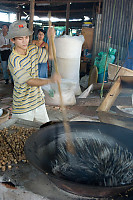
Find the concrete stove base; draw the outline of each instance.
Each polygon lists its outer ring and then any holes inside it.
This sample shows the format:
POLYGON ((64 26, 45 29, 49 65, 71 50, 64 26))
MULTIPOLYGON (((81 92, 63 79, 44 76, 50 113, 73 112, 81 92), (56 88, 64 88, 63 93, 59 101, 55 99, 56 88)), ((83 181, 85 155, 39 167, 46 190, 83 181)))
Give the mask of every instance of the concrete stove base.
POLYGON ((39 195, 37 195, 31 192, 27 191, 23 189, 18 188, 16 189, 10 189, 5 187, 4 185, 0 184, 0 200, 48 200, 48 199, 43 197, 39 195))
MULTIPOLYGON (((78 196, 65 192, 58 188, 49 180, 48 176, 36 169, 28 163, 24 164, 25 163, 21 163, 16 167, 14 166, 11 171, 7 170, 4 174, 4 176, 9 178, 16 186, 16 189, 10 189, 5 187, 4 185, 0 184, 0 200, 49 200, 73 200, 77 199, 79 200, 83 199, 92 200, 100 200, 97 198, 86 198, 78 196)), ((102 200, 107 200, 104 198, 102 198, 102 200)))

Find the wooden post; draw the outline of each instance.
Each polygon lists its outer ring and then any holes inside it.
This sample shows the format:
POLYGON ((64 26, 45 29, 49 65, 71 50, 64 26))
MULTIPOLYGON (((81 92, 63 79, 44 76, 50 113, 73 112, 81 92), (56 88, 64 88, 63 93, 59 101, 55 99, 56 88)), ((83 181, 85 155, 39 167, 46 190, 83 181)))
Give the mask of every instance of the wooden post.
POLYGON ((99 1, 98 14, 102 13, 101 12, 101 0, 99 0, 99 1))
POLYGON ((69 22, 70 8, 70 1, 68 2, 67 3, 66 16, 66 35, 70 34, 69 33, 69 22))
POLYGON ((17 20, 21 20, 21 9, 19 5, 18 7, 17 16, 17 20))
MULTIPOLYGON (((29 28, 32 32, 33 30, 33 22, 34 12, 35 0, 30 0, 30 15, 29 28)), ((32 34, 30 37, 30 44, 32 41, 32 34)))

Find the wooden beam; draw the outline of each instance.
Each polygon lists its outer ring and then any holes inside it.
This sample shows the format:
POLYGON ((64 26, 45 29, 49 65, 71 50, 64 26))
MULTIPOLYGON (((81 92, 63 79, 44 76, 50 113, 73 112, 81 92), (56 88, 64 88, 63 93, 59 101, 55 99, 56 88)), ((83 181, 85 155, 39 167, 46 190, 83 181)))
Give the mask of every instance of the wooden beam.
MULTIPOLYGON (((47 1, 43 0, 39 1, 35 0, 37 1, 34 3, 41 4, 45 3, 43 4, 48 3, 66 3, 67 5, 68 0, 45 0, 47 1)), ((13 1, 9 0, 10 1, 7 0, 3 1, 5 0, 1 0, 0 2, 6 4, 10 4, 8 3, 15 4, 30 4, 30 2, 26 0, 20 1, 15 1, 11 0, 13 1)), ((71 0, 71 3, 86 3, 84 2, 88 3, 99 2, 99 0, 71 0)), ((103 0, 100 1, 103 2, 103 0)))
POLYGON ((116 113, 110 111, 111 106, 113 105, 115 101, 122 89, 123 88, 133 88, 133 77, 131 76, 120 76, 115 82, 113 86, 111 88, 109 92, 104 99, 96 111, 98 112, 98 116, 101 122, 112 124, 113 124, 127 128, 133 130, 133 119, 132 115, 128 114, 121 113, 120 115, 116 113))
MULTIPOLYGON (((29 28, 32 32, 33 30, 33 24, 34 10, 35 4, 35 0, 30 0, 30 15, 29 28)), ((30 37, 30 42, 32 42, 32 34, 30 37)))
POLYGON ((18 6, 17 15, 17 20, 21 20, 21 12, 22 14, 21 8, 22 7, 18 6))
POLYGON ((97 110, 98 112, 101 111, 109 111, 111 107, 115 101, 120 92, 121 88, 121 78, 119 77, 111 88, 110 90, 101 104, 98 108, 97 110))
POLYGON ((70 2, 67 3, 66 16, 66 35, 70 34, 69 33, 69 23, 70 9, 70 2))
MULTIPOLYGON (((66 13, 66 10, 51 10, 51 13, 66 13)), ((80 13, 78 12, 82 13, 83 11, 83 9, 79 9, 75 10, 71 10, 71 13, 80 13)), ((48 13, 48 10, 35 10, 35 13, 48 13)), ((84 12, 90 12, 93 10, 89 9, 84 9, 84 12)), ((30 11, 28 10, 23 10, 27 13, 30 11)))
POLYGON ((119 66, 118 66, 114 64, 109 63, 108 68, 108 79, 111 80, 115 81, 118 77, 119 76, 133 76, 133 70, 131 70, 127 68, 119 66))
POLYGON ((121 81, 123 86, 123 83, 127 83, 129 86, 129 83, 132 88, 133 88, 133 79, 132 75, 130 76, 121 76, 121 81))
MULTIPOLYGON (((38 1, 36 0, 36 3, 41 3, 39 4, 46 3, 59 3, 59 2, 63 3, 67 3, 69 1, 67 0, 45 0, 47 1, 43 0, 45 1, 41 0, 38 1)), ((85 3, 94 2, 99 2, 99 0, 71 0, 71 3, 78 3, 78 2, 82 3, 87 2, 85 3)), ((104 0, 102 0, 102 1, 103 1, 104 0)))
POLYGON ((11 1, 5 0, 7 1, 1 0, 0 3, 7 4, 30 4, 30 2, 28 1, 22 1, 24 2, 20 1, 11 1))
MULTIPOLYGON (((82 27, 82 22, 81 21, 79 22, 73 22, 69 21, 69 28, 77 28, 82 27)), ((58 26, 65 26, 65 22, 53 22, 53 25, 58 26)), ((44 26, 47 25, 47 22, 43 22, 45 21, 42 22, 44 26)))

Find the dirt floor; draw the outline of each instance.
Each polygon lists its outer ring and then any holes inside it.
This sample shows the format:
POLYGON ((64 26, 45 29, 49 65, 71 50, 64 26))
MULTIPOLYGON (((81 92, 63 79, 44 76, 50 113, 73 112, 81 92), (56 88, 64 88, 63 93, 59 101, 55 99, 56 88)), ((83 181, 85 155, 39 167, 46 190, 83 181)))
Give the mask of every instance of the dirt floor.
MULTIPOLYGON (((112 197, 110 198, 96 198, 92 197, 88 198, 83 198, 63 191, 56 186, 49 178, 47 174, 41 172, 28 163, 21 162, 13 166, 11 170, 7 169, 4 173, 0 169, 0 200, 39 200, 43 199, 48 200, 79 200, 83 199, 94 200, 112 200, 112 197), (1 184, 2 180, 11 181, 15 187, 10 186, 1 184)), ((67 116, 70 121, 94 121, 99 122, 99 119, 96 110, 100 104, 102 100, 100 97, 100 93, 98 90, 92 92, 89 96, 89 98, 83 99, 76 98, 76 104, 72 106, 67 106, 67 116)), ((0 108, 8 109, 10 113, 9 119, 6 123, 9 125, 12 121, 12 100, 13 86, 10 82, 6 85, 2 77, 1 67, 0 69, 0 108)), ((46 105, 50 121, 63 121, 62 111, 59 106, 52 106, 46 105)), ((113 199, 118 200, 123 200, 128 199, 125 193, 124 196, 120 196, 113 199)), ((122 105, 123 100, 127 99, 124 95, 123 99, 119 98, 119 104, 122 105)), ((131 94, 128 98, 128 101, 123 103, 131 104, 131 94)), ((31 126, 35 126, 35 122, 34 124, 33 121, 31 126)), ((104 95, 108 92, 106 91, 108 90, 104 91, 104 95)), ((41 124, 37 124, 38 128, 39 128, 41 124)), ((0 129, 3 129, 1 124, 0 129)), ((20 123, 22 127, 23 123, 20 123)), ((132 195, 130 199, 132 199, 132 195)))
MULTIPOLYGON (((12 188, 12 186, 0 184, 0 200, 8 200, 8 199, 12 200, 16 199, 17 200, 38 200, 42 199, 49 200, 68 200, 79 199, 81 198, 74 195, 71 195, 62 191, 53 184, 45 174, 41 172, 36 169, 31 165, 28 163, 21 163, 16 165, 10 170, 8 169, 4 172, 0 171, 0 182, 2 182, 4 178, 5 179, 6 179, 8 183, 9 179, 15 186, 15 188, 12 188), (39 184, 36 184, 36 180, 38 180, 39 184)), ((79 102, 75 105, 71 106, 67 106, 67 116, 70 121, 99 121, 97 116, 96 111, 97 106, 84 106, 84 104, 80 105, 79 101, 76 102, 79 102)), ((13 86, 9 80, 9 84, 6 85, 2 77, 2 73, 0 71, 0 107, 6 109, 8 109, 10 113, 10 120, 7 121, 7 124, 10 124, 12 121, 12 102, 13 86)), ((61 121, 63 120, 61 107, 57 106, 52 106, 46 105, 50 121, 61 121)), ((2 128, 2 124, 1 126, 0 128, 2 128)))
MULTIPOLYGON (((71 121, 99 121, 99 119, 96 110, 102 101, 103 99, 100 98, 100 90, 97 89, 92 91, 87 98, 80 98, 76 97, 76 104, 71 106, 66 106, 67 116, 68 120, 71 121)), ((5 84, 5 82, 3 79, 1 65, 0 68, 0 108, 7 109, 9 112, 10 113, 9 118, 13 117, 12 116, 12 103, 13 97, 12 99, 13 89, 13 84, 11 84, 11 80, 10 79, 9 84, 5 84)), ((47 111, 50 119, 50 121, 62 121, 63 119, 62 111, 60 107, 58 106, 54 106, 48 105, 46 104, 47 111)), ((118 96, 120 97, 115 101, 115 105, 119 105, 122 106, 126 105, 128 106, 132 106, 132 94, 126 94, 124 93, 118 96)), ((109 90, 109 88, 104 90, 104 96, 106 95, 109 90)), ((82 88, 82 92, 84 91, 82 88)))
MULTIPOLYGON (((78 98, 77 101, 76 105, 71 106, 67 106, 67 116, 69 120, 83 120, 87 121, 92 120, 98 120, 97 114, 96 112, 97 106, 85 106, 83 102, 82 101, 80 105, 80 102, 78 98)), ((9 118, 10 117, 11 119, 12 109, 12 103, 13 97, 12 99, 13 93, 13 85, 10 79, 9 84, 5 84, 5 82, 3 78, 1 67, 0 68, 0 108, 7 109, 9 110, 10 114, 9 118)), ((51 122, 52 121, 59 121, 63 119, 62 114, 61 108, 58 106, 52 106, 46 105, 48 113, 51 122)), ((96 97, 94 93, 93 97, 96 97)))

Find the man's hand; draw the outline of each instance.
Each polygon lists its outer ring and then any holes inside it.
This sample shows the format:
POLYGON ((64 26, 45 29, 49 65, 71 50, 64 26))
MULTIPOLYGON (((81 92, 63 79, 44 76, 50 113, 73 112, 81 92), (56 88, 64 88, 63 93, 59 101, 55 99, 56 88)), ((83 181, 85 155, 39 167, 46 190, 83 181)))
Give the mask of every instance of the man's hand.
POLYGON ((51 83, 54 83, 58 81, 59 83, 61 81, 61 77, 60 74, 55 72, 53 75, 53 77, 52 75, 50 79, 51 83))
POLYGON ((35 87, 46 85, 52 83, 54 83, 58 81, 59 83, 61 81, 61 77, 58 73, 54 73, 52 77, 48 79, 33 78, 29 79, 26 83, 31 86, 37 86, 35 87))

